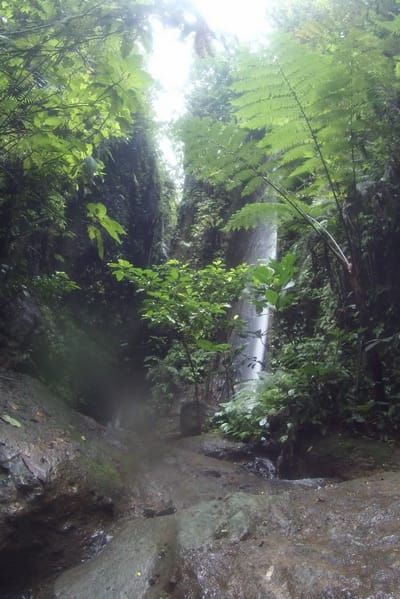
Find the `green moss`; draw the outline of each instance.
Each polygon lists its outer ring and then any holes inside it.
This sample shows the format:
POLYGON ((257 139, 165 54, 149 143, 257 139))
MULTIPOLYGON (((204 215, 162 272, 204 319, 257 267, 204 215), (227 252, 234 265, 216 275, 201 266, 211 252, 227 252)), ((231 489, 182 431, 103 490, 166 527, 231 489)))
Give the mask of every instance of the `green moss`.
POLYGON ((123 478, 116 463, 111 456, 104 455, 100 455, 95 452, 91 455, 86 456, 83 460, 83 467, 89 483, 95 487, 98 491, 111 496, 120 492, 123 487, 123 478))

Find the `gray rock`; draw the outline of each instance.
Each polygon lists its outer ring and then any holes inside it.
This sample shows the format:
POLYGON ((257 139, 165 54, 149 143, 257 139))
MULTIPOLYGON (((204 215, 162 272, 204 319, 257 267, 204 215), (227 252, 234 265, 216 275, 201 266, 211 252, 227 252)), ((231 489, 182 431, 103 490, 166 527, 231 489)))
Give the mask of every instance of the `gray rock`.
POLYGON ((109 522, 119 501, 123 499, 123 485, 118 471, 119 457, 125 459, 125 452, 120 452, 108 443, 102 427, 76 413, 54 396, 41 384, 27 376, 0 368, 0 589, 5 590, 13 585, 22 588, 25 581, 28 586, 35 577, 45 577, 67 564, 71 565, 81 558, 92 553, 90 536, 96 528, 102 528, 104 523, 109 522))
POLYGON ((204 408, 201 404, 199 404, 195 401, 191 401, 183 404, 180 409, 180 432, 182 436, 188 436, 197 435, 201 434, 202 425, 204 408))
POLYGON ((108 438, 110 431, 72 412, 29 378, 0 371, 0 578, 4 581, 9 574, 21 579, 42 566, 45 575, 54 573, 54 566, 68 567, 82 558, 95 557, 63 573, 55 583, 53 596, 60 599, 244 599, 399 599, 400 559, 400 472, 384 472, 342 483, 318 479, 294 481, 266 480, 235 463, 205 455, 208 446, 220 448, 220 441, 209 436, 188 438, 167 442, 150 438, 128 456, 141 459, 142 473, 130 490, 130 513, 136 517, 126 518, 111 530, 98 517, 109 517, 123 490, 112 464, 117 450, 108 438), (22 426, 13 426, 12 418, 22 426))
POLYGON ((134 597, 140 599, 171 597, 179 599, 327 599, 399 599, 400 546, 393 541, 400 533, 400 473, 387 473, 369 478, 318 488, 302 488, 293 486, 275 495, 234 493, 220 500, 203 501, 175 514, 144 522, 131 521, 102 554, 90 562, 63 574, 56 584, 56 597, 60 599, 95 599, 109 597, 134 597), (162 570, 155 568, 159 547, 168 544, 168 557, 162 570), (110 594, 104 594, 98 580, 108 581, 110 594), (137 563, 144 575, 139 582, 133 574, 137 563), (168 586, 170 580, 175 580, 174 585, 168 586))
POLYGON ((19 296, 11 298, 0 307, 0 320, 2 324, 0 331, 0 365, 9 367, 13 366, 25 358, 25 354, 30 348, 34 336, 42 320, 42 316, 38 305, 35 299, 25 290, 19 296))
POLYGON ((67 572, 58 579, 55 585, 54 597, 58 599, 105 599, 134 598, 159 599, 170 585, 174 574, 177 535, 176 528, 177 524, 173 515, 142 521, 127 522, 123 529, 98 557, 67 572))

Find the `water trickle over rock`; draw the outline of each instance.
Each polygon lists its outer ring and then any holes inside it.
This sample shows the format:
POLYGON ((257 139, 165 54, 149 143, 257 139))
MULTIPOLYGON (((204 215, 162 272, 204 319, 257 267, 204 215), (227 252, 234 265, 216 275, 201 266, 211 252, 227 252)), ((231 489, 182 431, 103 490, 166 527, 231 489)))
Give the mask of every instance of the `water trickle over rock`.
MULTIPOLYGON (((244 332, 239 335, 235 334, 232 339, 233 345, 237 347, 244 346, 237 360, 237 377, 239 381, 256 380, 259 373, 265 368, 267 337, 270 319, 270 310, 266 308, 259 315, 253 304, 249 302, 244 291, 243 297, 237 307, 237 311, 245 323, 244 332)), ((277 245, 277 229, 275 225, 269 224, 257 228, 250 232, 246 251, 242 261, 252 265, 259 263, 267 263, 271 259, 276 257, 277 245)))

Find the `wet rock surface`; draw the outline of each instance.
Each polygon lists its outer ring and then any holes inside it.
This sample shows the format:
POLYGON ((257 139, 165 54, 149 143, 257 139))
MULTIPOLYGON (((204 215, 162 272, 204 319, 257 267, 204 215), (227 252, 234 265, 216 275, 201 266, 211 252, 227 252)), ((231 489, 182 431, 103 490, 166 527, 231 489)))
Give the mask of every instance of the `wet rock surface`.
MULTIPOLYGON (((209 434, 202 437, 178 440, 157 448, 158 459, 149 457, 140 486, 132 496, 131 517, 122 522, 111 543, 95 559, 63 574, 55 583, 54 596, 59 599, 90 599, 112 597, 130 597, 152 599, 400 599, 400 472, 379 472, 370 477, 338 483, 310 478, 299 481, 267 480, 237 463, 206 456, 210 445, 218 446, 218 439, 209 434), (112 592, 98 583, 99 577, 112 582, 112 592), (143 508, 153 504, 153 516, 148 518, 143 508), (174 512, 164 514, 161 508, 167 504, 174 507, 174 512)), ((227 442, 222 440, 220 449, 226 448, 227 442)))
POLYGON ((379 597, 398 598, 400 574, 400 521, 399 517, 400 477, 399 473, 388 473, 315 489, 301 489, 288 485, 278 493, 270 494, 268 488, 258 494, 231 493, 217 500, 201 501, 190 507, 178 510, 175 514, 144 521, 128 520, 110 545, 96 558, 61 576, 55 584, 55 597, 60 599, 117 597, 198 599, 202 598, 229 599, 301 599, 343 598, 363 599, 379 597), (99 576, 112 581, 112 594, 98 584, 99 576), (160 547, 164 547, 164 553, 160 555, 160 547))
POLYGON ((341 445, 340 467, 333 465, 326 474, 320 464, 335 460, 333 439, 321 450, 316 440, 308 441, 298 454, 303 476, 300 480, 273 479, 275 472, 266 450, 257 454, 242 443, 233 443, 211 433, 187 438, 159 436, 157 427, 141 427, 139 432, 110 431, 91 420, 73 412, 28 377, 0 371, 0 599, 110 599, 128 597, 132 599, 400 599, 400 472, 385 471, 389 467, 398 468, 396 448, 358 444, 342 437, 335 443, 341 445), (335 479, 339 471, 342 479, 364 472, 372 475, 338 483, 335 479), (311 454, 311 466, 308 471, 303 464, 311 454))
POLYGON ((382 471, 398 471, 400 467, 400 447, 393 443, 384 443, 370 438, 355 438, 342 433, 331 434, 321 437, 316 435, 306 436, 300 440, 292 460, 287 466, 287 470, 291 478, 299 478, 305 476, 338 478, 344 480, 349 480, 382 471))
POLYGON ((91 419, 74 412, 54 396, 42 385, 29 377, 0 369, 0 597, 29 596, 28 588, 36 581, 63 569, 96 552, 104 543, 107 536, 104 532, 123 503, 124 489, 121 465, 126 452, 115 446, 115 440, 107 439, 107 431, 91 419))

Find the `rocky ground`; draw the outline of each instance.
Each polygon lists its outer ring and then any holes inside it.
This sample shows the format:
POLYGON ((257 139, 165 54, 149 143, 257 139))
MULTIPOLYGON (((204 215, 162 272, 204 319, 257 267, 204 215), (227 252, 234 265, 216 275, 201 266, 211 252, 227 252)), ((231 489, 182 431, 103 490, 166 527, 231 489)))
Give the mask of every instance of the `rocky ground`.
POLYGON ((125 481, 128 475, 133 476, 137 466, 121 442, 93 420, 75 412, 49 392, 44 386, 29 377, 0 369, 0 597, 29 597, 29 590, 33 584, 96 552, 104 543, 107 537, 106 531, 118 514, 122 513, 128 500, 125 481), (14 588, 27 590, 24 595, 13 592, 14 588))
POLYGON ((296 480, 270 480, 274 467, 265 455, 256 455, 242 444, 229 442, 212 433, 195 437, 159 436, 153 426, 140 424, 136 432, 111 431, 66 408, 31 378, 0 372, 0 599, 105 599, 400 599, 400 477, 397 447, 343 437, 304 440, 294 461, 293 474, 303 476, 296 480))

